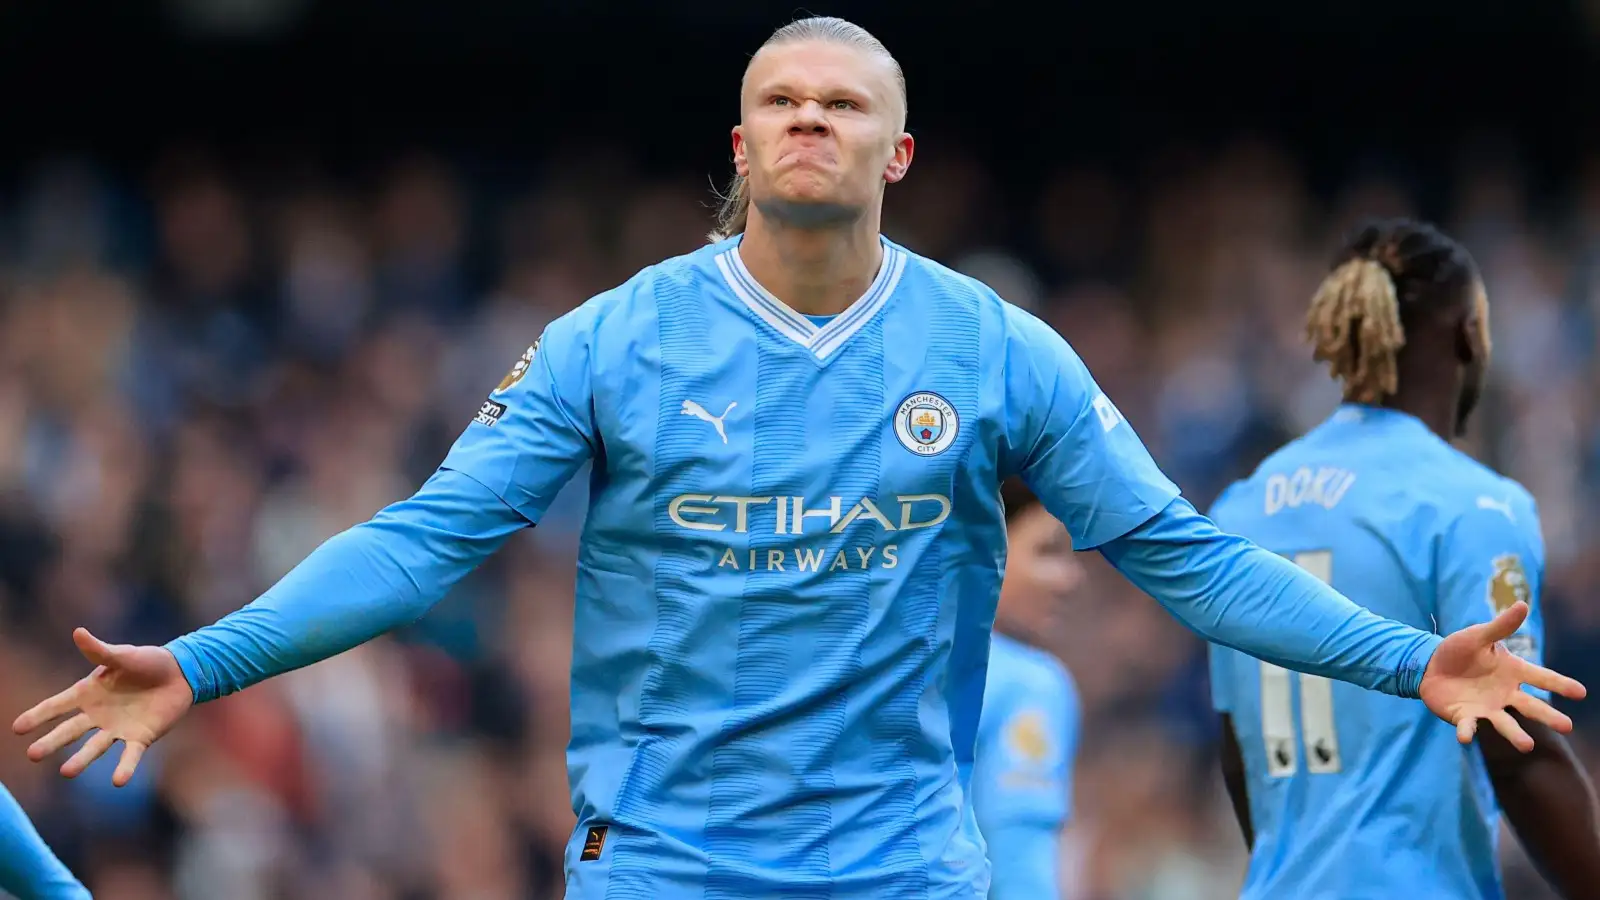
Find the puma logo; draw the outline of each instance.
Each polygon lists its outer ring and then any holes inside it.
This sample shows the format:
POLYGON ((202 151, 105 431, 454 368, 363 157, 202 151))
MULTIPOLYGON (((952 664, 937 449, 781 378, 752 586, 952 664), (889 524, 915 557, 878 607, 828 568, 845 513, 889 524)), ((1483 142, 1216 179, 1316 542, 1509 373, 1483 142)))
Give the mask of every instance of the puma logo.
POLYGON ((1502 512, 1512 523, 1516 521, 1514 513, 1508 500, 1503 501, 1487 496, 1479 496, 1476 502, 1477 508, 1485 510, 1492 510, 1502 512))
POLYGON ((728 440, 724 424, 724 420, 730 411, 737 406, 737 402, 730 402, 721 416, 713 416, 695 401, 686 399, 682 402, 681 414, 695 417, 712 425, 721 438, 723 443, 727 444, 728 440))

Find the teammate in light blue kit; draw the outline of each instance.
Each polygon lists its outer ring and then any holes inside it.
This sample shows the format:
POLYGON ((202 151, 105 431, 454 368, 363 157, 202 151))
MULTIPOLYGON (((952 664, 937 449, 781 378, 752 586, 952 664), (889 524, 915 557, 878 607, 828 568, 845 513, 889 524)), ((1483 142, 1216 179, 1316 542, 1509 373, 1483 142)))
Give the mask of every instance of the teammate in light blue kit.
MULTIPOLYGON (((1529 618, 1503 643, 1507 651, 1537 663, 1541 657, 1543 546, 1535 503, 1526 490, 1454 449, 1446 440, 1463 429, 1480 391, 1489 352, 1487 304, 1475 267, 1464 249, 1429 226, 1394 220, 1365 227, 1346 247, 1312 302, 1308 330, 1317 354, 1343 383, 1347 401, 1327 422, 1270 456, 1251 477, 1227 490, 1212 510, 1217 523, 1285 556, 1383 616, 1446 634, 1482 629, 1496 615, 1521 602, 1533 605, 1529 618)), ((1497 853, 1501 805, 1532 858, 1567 898, 1593 898, 1600 889, 1600 839, 1593 790, 1564 740, 1540 722, 1541 690, 1515 697, 1496 715, 1501 733, 1533 732, 1536 752, 1523 755, 1492 730, 1475 746, 1460 746, 1450 728, 1418 705, 1312 675, 1296 675, 1228 648, 1212 647, 1212 682, 1216 708, 1224 715, 1224 771, 1252 856, 1243 897, 1358 900, 1502 898, 1497 853)))
POLYGON ((252 605, 165 647, 109 647, 80 629, 74 638, 97 672, 18 718, 22 733, 77 711, 29 748, 36 760, 99 728, 62 769, 72 776, 119 740, 126 744, 113 782, 125 783, 142 752, 191 706, 340 652, 422 615, 462 577, 542 513, 574 470, 592 460, 590 502, 579 554, 568 764, 577 823, 566 858, 567 896, 576 900, 764 898, 983 898, 990 874, 967 791, 1006 539, 998 485, 1021 474, 1082 549, 1096 548, 1200 633, 1283 663, 1425 702, 1464 725, 1497 710, 1525 680, 1580 695, 1579 684, 1495 652, 1488 636, 1439 637, 1368 613, 1285 561, 1218 530, 1181 498, 1062 337, 983 287, 880 237, 882 194, 912 163, 903 80, 891 55, 862 29, 837 19, 807 19, 781 29, 748 66, 732 151, 741 180, 721 238, 699 251, 655 265, 554 322, 482 406, 440 468, 415 495, 326 543, 252 605))
POLYGON ((1045 510, 1020 479, 1008 479, 1002 490, 1009 548, 995 624, 971 782, 972 804, 991 859, 1003 863, 994 867, 988 900, 1047 900, 1061 897, 1060 837, 1071 810, 1072 771, 1080 732, 1080 712, 1075 684, 1064 665, 1040 644, 1052 621, 1066 614, 1066 598, 1083 582, 1083 568, 1074 557, 1070 538, 1062 524, 1045 510))
POLYGON ((0 891, 20 900, 89 900, 91 895, 59 860, 45 843, 16 800, 4 786, 0 784, 0 891))

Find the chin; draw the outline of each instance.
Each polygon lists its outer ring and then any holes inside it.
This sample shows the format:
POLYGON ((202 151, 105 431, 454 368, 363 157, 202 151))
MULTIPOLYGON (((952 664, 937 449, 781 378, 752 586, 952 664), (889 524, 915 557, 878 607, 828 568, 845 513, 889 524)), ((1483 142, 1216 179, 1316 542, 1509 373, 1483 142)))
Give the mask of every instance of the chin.
POLYGON ((778 203, 793 208, 820 207, 837 208, 850 206, 834 195, 821 193, 809 194, 797 194, 781 195, 773 199, 778 203))
POLYGON ((775 184, 774 199, 781 202, 793 204, 839 204, 845 200, 835 185, 818 178, 792 178, 775 184))
POLYGON ((810 177, 811 173, 795 173, 773 184, 771 193, 764 197, 757 195, 752 199, 764 216, 787 225, 803 228, 817 228, 836 227, 860 219, 864 206, 841 190, 830 178, 810 177))

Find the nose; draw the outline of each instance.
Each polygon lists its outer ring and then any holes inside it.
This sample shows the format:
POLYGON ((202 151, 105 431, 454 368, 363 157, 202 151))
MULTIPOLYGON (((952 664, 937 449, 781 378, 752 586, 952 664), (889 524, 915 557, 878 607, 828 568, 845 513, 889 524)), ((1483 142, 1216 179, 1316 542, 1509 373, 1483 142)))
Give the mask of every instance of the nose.
POLYGON ((829 125, 822 105, 815 101, 807 101, 798 105, 789 129, 789 134, 807 134, 826 135, 829 130, 829 125))

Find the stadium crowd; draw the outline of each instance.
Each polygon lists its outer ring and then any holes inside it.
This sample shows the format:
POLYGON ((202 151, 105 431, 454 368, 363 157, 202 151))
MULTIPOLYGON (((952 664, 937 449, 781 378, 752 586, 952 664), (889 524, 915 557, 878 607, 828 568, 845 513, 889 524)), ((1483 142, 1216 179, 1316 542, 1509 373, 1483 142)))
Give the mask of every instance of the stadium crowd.
MULTIPOLYGON (((47 160, 0 199, 0 706, 10 716, 83 674, 68 634, 80 624, 113 641, 158 643, 246 603, 326 538, 407 494, 427 476, 493 385, 546 322, 650 263, 697 247, 711 222, 705 175, 647 176, 613 154, 586 152, 549 166, 561 178, 512 186, 424 153, 397 159, 372 184, 303 168, 233 169, 196 152, 174 150, 149 172, 115 173, 80 160, 47 160)), ((1600 477, 1600 163, 1544 202, 1509 161, 1464 165, 1444 203, 1420 208, 1406 181, 1372 174, 1318 194, 1288 154, 1268 141, 1244 138, 1198 152, 1153 157, 1136 180, 1081 168, 1049 173, 1027 202, 1004 202, 979 160, 934 153, 889 193, 886 233, 906 246, 985 280, 1065 333, 1177 483, 1201 506, 1280 441, 1322 419, 1338 396, 1301 341, 1302 314, 1334 242, 1361 214, 1426 213, 1466 241, 1482 266, 1494 308, 1494 387, 1470 447, 1528 486, 1540 501, 1548 546, 1548 658, 1557 669, 1600 684, 1600 607, 1586 590, 1600 575, 1595 513, 1600 477)), ((57 850, 102 900, 499 900, 560 895, 560 853, 571 826, 563 758, 573 553, 584 506, 581 474, 541 527, 519 538, 409 631, 203 708, 154 750, 130 788, 112 789, 105 759, 74 783, 25 761, 21 739, 0 740, 0 774, 57 850)), ((1086 709, 1074 820, 1064 851, 1077 900, 1204 900, 1234 896, 1244 852, 1217 778, 1202 645, 1091 554, 1088 581, 1058 618, 1055 648, 1075 674, 1086 709)), ((1573 707, 1579 748, 1600 769, 1594 704, 1573 707)), ((1509 896, 1544 897, 1525 864, 1511 860, 1509 896)))

